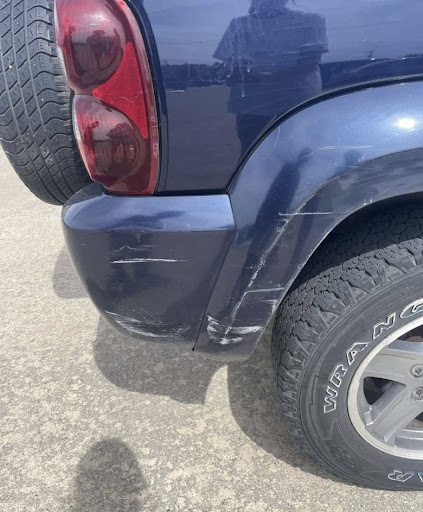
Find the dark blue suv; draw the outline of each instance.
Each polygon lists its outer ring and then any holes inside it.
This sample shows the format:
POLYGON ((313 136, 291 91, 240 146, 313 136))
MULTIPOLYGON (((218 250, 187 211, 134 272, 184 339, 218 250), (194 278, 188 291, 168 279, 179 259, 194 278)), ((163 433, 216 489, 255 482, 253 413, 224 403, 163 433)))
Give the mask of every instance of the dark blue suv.
POLYGON ((64 234, 76 271, 101 314, 116 329, 132 337, 157 343, 171 343, 214 359, 242 361, 252 354, 267 325, 274 320, 272 354, 282 411, 290 433, 312 458, 343 478, 359 484, 382 489, 423 489, 423 40, 421 36, 423 2, 398 0, 296 0, 54 0, 3 0, 1 11, 0 135, 2 146, 23 182, 42 200, 63 205, 64 234))

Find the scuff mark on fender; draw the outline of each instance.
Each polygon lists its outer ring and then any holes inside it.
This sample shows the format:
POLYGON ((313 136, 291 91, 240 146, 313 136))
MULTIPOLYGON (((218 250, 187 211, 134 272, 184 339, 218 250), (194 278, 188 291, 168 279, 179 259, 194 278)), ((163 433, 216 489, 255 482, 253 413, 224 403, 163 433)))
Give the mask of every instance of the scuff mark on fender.
POLYGON ((249 333, 256 332, 260 331, 261 327, 262 326, 254 326, 250 327, 236 327, 232 328, 232 332, 234 332, 238 334, 245 334, 249 333))
POLYGON ((231 327, 227 327, 219 322, 214 318, 208 315, 207 317, 208 321, 207 331, 210 338, 213 342, 221 345, 225 345, 238 343, 244 340, 244 337, 239 335, 247 335, 251 333, 255 333, 261 330, 263 328, 260 326, 253 326, 231 327))
POLYGON ((345 214, 343 213, 345 212, 306 212, 288 213, 284 213, 280 212, 277 214, 281 217, 285 217, 290 218, 300 216, 307 216, 312 215, 310 216, 323 215, 345 214))
MULTIPOLYGON (((285 287, 279 287, 264 289, 254 289, 254 285, 258 276, 266 264, 269 256, 282 238, 290 223, 289 221, 298 216, 317 216, 336 215, 340 212, 298 212, 291 214, 286 214, 279 212, 280 217, 286 217, 286 221, 283 227, 279 228, 271 244, 259 255, 257 264, 249 267, 254 270, 246 287, 239 299, 235 304, 229 316, 220 322, 215 318, 208 315, 207 333, 210 341, 223 345, 245 341, 250 338, 258 341, 260 332, 264 331, 269 315, 272 316, 276 311, 284 291, 285 287), (233 327, 237 323, 244 323, 245 313, 248 308, 248 296, 259 293, 268 294, 256 303, 261 304, 262 308, 258 317, 256 317, 255 323, 260 317, 267 321, 261 326, 254 326, 254 330, 242 330, 243 328, 233 327), (241 329, 238 333, 235 329, 241 329)), ((303 265, 297 267, 299 271, 303 265)))

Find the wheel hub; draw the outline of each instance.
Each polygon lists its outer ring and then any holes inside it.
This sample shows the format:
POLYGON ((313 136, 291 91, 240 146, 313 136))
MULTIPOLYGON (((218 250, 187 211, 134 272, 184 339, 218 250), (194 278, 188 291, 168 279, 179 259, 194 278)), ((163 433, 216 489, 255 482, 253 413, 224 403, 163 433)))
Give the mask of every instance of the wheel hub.
POLYGON ((348 410, 350 418, 357 432, 370 444, 386 453, 406 458, 423 460, 423 318, 420 318, 395 331, 371 351, 358 368, 352 380, 348 394, 348 410))

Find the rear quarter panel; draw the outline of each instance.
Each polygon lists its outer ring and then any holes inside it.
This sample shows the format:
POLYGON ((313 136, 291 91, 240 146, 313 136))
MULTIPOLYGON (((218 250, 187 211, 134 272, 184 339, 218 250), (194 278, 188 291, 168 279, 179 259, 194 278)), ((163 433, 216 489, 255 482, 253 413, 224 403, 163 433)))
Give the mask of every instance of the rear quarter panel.
POLYGON ((220 191, 226 188, 250 149, 262 134, 280 117, 298 106, 327 93, 421 75, 423 68, 421 26, 423 3, 398 0, 298 0, 284 4, 283 0, 143 0, 133 0, 133 5, 150 29, 149 34, 155 53, 154 64, 156 75, 163 84, 162 97, 162 147, 164 151, 159 192, 188 191, 220 191))

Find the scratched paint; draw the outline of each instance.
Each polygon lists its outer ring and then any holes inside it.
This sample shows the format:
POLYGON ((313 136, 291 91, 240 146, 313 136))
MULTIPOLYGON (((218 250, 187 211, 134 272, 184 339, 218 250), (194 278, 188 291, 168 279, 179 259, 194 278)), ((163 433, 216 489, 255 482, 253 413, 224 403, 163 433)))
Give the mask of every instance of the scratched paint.
POLYGON ((166 338, 173 337, 176 339, 181 338, 183 334, 189 330, 189 326, 184 327, 162 326, 162 322, 152 315, 146 316, 144 311, 143 318, 140 319, 115 313, 108 311, 104 312, 109 316, 119 325, 127 331, 149 338, 166 338), (151 319, 156 320, 152 323, 151 319), (155 329, 153 333, 153 328, 155 329))
POLYGON ((118 260, 111 261, 112 264, 121 264, 140 263, 158 262, 167 263, 172 263, 185 262, 186 260, 167 259, 163 258, 130 258, 132 259, 118 260))
POLYGON ((222 345, 235 344, 243 341, 246 334, 256 333, 263 328, 260 326, 252 326, 232 327, 231 325, 225 326, 218 322, 215 318, 208 316, 208 321, 207 332, 213 342, 222 345))

